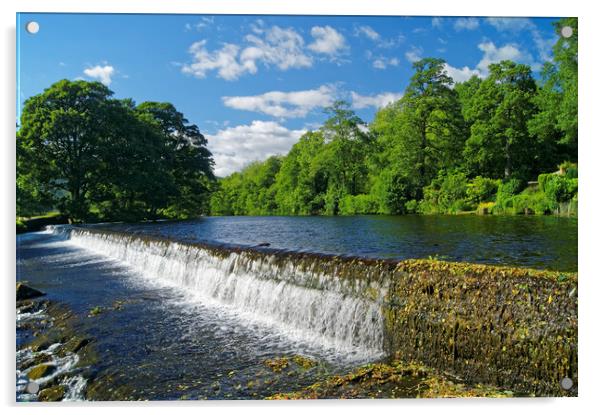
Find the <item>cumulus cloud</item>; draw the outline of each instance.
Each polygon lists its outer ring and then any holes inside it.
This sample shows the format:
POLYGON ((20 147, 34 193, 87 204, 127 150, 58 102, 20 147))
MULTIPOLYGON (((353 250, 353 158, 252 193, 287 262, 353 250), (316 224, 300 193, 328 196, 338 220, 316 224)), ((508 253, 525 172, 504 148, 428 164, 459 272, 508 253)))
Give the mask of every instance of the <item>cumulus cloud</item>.
POLYGON ((454 24, 454 28, 456 31, 467 30, 474 30, 478 28, 479 26, 479 21, 477 18, 472 17, 468 18, 457 18, 454 24))
POLYGON ((316 108, 329 106, 333 101, 336 92, 334 86, 324 85, 316 89, 304 90, 287 92, 277 91, 271 91, 260 95, 250 96, 229 96, 221 98, 227 107, 236 109, 263 113, 274 117, 283 118, 304 117, 312 110, 316 108))
POLYGON ((461 68, 457 68, 445 63, 444 68, 448 75, 452 78, 455 83, 465 82, 473 76, 483 77, 480 71, 476 69, 470 69, 469 67, 465 66, 461 68))
POLYGON ((114 66, 109 65, 98 65, 84 69, 84 73, 87 77, 98 80, 105 85, 109 86, 112 81, 112 77, 115 72, 114 66))
POLYGON ((225 128, 212 135, 206 135, 208 142, 208 147, 213 154, 215 162, 215 172, 217 176, 223 177, 240 170, 253 161, 263 160, 274 155, 286 154, 307 130, 290 130, 275 121, 254 121, 250 124, 225 128))
POLYGON ((245 38, 245 47, 230 43, 224 44, 219 50, 209 51, 206 46, 207 42, 203 40, 193 43, 189 49, 193 59, 192 63, 182 65, 182 72, 201 78, 205 78, 208 72, 217 71, 218 76, 226 80, 236 80, 245 73, 254 74, 258 71, 258 66, 261 62, 264 66, 275 66, 283 71, 292 68, 312 67, 312 58, 303 51, 305 40, 292 28, 286 29, 274 26, 266 30, 258 28, 254 29, 254 34, 248 34, 245 38))
POLYGON ((474 69, 467 66, 457 68, 445 62, 444 68, 448 75, 456 82, 463 82, 475 75, 484 79, 489 73, 489 65, 500 62, 504 60, 508 60, 538 66, 533 61, 533 57, 527 52, 521 51, 517 45, 513 44, 507 44, 498 48, 492 41, 479 43, 478 48, 483 52, 483 56, 474 69))
POLYGON ((416 62, 422 59, 422 49, 417 47, 412 47, 410 50, 405 53, 405 56, 408 61, 412 63, 416 62))
POLYGON ((375 95, 361 95, 355 92, 351 92, 352 107, 355 109, 362 109, 370 107, 381 108, 387 105, 400 99, 404 95, 401 93, 389 92, 385 92, 375 95))
POLYGON ((489 70, 488 68, 490 64, 499 62, 505 60, 510 60, 518 62, 532 63, 532 58, 530 54, 522 52, 517 45, 511 44, 507 44, 498 48, 493 42, 489 41, 490 42, 484 42, 478 45, 478 47, 484 54, 482 59, 477 65, 477 69, 485 76, 488 74, 489 70))
POLYGON ((314 52, 331 56, 335 56, 347 48, 344 36, 330 26, 314 26, 311 30, 311 35, 314 39, 314 42, 308 45, 308 48, 314 52))

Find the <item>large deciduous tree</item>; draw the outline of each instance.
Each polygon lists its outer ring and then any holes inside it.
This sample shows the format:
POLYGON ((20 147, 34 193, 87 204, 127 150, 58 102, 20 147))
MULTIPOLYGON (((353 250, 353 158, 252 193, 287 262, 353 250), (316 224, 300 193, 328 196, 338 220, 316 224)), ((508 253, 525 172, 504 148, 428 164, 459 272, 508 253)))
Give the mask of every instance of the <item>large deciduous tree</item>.
POLYGON ((536 111, 533 101, 536 91, 536 85, 528 66, 508 61, 489 65, 490 74, 480 85, 465 109, 465 114, 471 125, 471 132, 464 151, 468 169, 474 175, 480 175, 495 178, 503 178, 513 176, 528 178, 533 174, 534 167, 533 158, 537 153, 537 144, 530 134, 527 124, 536 111))

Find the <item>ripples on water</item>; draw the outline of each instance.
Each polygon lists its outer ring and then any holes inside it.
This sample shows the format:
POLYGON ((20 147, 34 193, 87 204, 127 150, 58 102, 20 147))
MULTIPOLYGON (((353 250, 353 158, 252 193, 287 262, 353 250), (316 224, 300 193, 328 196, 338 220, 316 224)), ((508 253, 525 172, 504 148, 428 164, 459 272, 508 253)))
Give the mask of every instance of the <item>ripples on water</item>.
POLYGON ((209 217, 191 221, 109 225, 110 229, 122 230, 192 242, 225 243, 252 246, 268 242, 273 248, 344 255, 354 255, 364 257, 401 259, 437 257, 447 260, 510 265, 565 271, 577 271, 577 219, 550 216, 406 215, 402 216, 296 217, 209 217))

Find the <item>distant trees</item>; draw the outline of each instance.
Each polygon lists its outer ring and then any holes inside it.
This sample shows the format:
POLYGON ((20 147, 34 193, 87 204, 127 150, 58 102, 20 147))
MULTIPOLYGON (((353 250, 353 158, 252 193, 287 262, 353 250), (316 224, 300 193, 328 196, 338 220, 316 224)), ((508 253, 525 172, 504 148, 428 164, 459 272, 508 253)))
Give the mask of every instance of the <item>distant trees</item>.
POLYGON ((209 194, 213 180, 211 153, 206 149, 206 141, 196 126, 190 124, 170 103, 143 103, 137 106, 130 100, 116 100, 106 86, 96 82, 62 80, 25 102, 17 137, 17 213, 25 217, 45 208, 54 207, 76 221, 91 219, 122 220, 154 219, 160 217, 181 217, 208 211, 209 194))
POLYGON ((414 74, 401 99, 379 110, 371 124, 367 125, 343 102, 337 101, 327 111, 329 117, 320 129, 305 134, 287 155, 254 163, 245 169, 219 181, 218 190, 212 195, 211 210, 212 214, 281 214, 285 215, 443 213, 480 209, 490 213, 559 212, 563 203, 572 203, 568 210, 574 212, 577 199, 577 19, 562 19, 556 25, 558 31, 565 26, 573 27, 573 36, 567 39, 561 36, 554 48, 554 61, 545 65, 539 82, 534 78, 529 66, 508 61, 491 64, 486 78, 473 77, 465 82, 454 84, 445 69, 445 62, 440 59, 426 58, 414 63, 414 74), (528 181, 543 180, 548 172, 554 171, 561 162, 572 173, 545 181, 545 186, 525 188, 528 181))
POLYGON ((26 216, 57 208, 74 219, 132 220, 160 218, 183 218, 209 212, 218 215, 275 215, 449 213, 467 210, 508 213, 575 211, 577 200, 577 33, 577 19, 570 18, 557 21, 556 31, 568 25, 574 31, 569 38, 561 36, 553 49, 553 60, 544 65, 540 79, 535 80, 529 66, 508 61, 491 64, 488 76, 454 84, 442 59, 426 58, 414 63, 414 73, 401 99, 379 110, 369 126, 357 116, 345 102, 337 101, 325 111, 329 115, 321 128, 305 133, 287 155, 270 157, 216 181, 213 175, 213 161, 204 136, 172 104, 113 99, 111 91, 100 83, 62 80, 25 102, 17 139, 17 215, 26 216), (562 163, 559 174, 551 173, 562 163))

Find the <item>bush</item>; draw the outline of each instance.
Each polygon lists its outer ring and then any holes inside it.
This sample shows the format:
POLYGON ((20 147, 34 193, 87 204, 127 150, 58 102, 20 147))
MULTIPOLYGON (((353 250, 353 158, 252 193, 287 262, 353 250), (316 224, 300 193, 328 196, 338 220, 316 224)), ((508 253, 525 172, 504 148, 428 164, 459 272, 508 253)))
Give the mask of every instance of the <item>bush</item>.
POLYGON ((405 208, 407 213, 417 213, 419 208, 419 203, 414 199, 405 203, 405 208))
POLYGON ((499 184, 496 196, 495 204, 494 208, 494 213, 514 213, 514 204, 513 197, 521 192, 525 187, 525 182, 515 178, 513 178, 499 184))
POLYGON ((576 163, 568 162, 570 161, 565 161, 558 166, 560 173, 570 179, 573 179, 578 177, 578 167, 576 163))
POLYGON ((495 199, 498 188, 500 184, 500 180, 496 180, 479 176, 475 178, 468 184, 466 192, 468 200, 475 205, 485 202, 489 202, 495 199))
POLYGON ((476 210, 476 213, 480 215, 484 215, 491 214, 493 213, 493 209, 495 205, 495 202, 482 202, 484 203, 479 203, 479 204, 476 210))
POLYGON ((451 172, 447 174, 440 172, 438 177, 432 181, 430 185, 425 187, 423 191, 424 195, 424 199, 420 202, 418 210, 422 213, 454 213, 460 211, 471 210, 470 204, 467 200, 466 196, 468 181, 465 174, 461 172, 451 172))
POLYGON ((371 195, 366 194, 354 195, 356 196, 347 195, 342 198, 339 206, 341 215, 368 214, 374 214, 378 212, 378 201, 374 199, 371 195))
POLYGON ((570 178, 566 175, 560 175, 551 173, 553 174, 543 174, 539 175, 538 180, 541 191, 547 196, 549 200, 558 203, 567 202, 571 200, 578 190, 578 178, 570 178))

